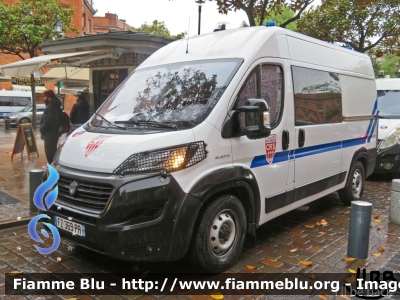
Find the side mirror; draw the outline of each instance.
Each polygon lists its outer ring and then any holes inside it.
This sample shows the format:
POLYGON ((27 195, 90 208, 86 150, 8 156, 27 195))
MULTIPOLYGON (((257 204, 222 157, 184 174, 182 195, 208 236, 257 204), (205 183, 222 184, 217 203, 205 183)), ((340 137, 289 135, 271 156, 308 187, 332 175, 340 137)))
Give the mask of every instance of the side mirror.
POLYGON ((227 116, 224 123, 222 131, 222 137, 224 138, 239 137, 245 135, 250 139, 257 139, 269 136, 271 131, 270 124, 270 118, 266 101, 262 99, 248 99, 247 105, 231 111, 227 116))

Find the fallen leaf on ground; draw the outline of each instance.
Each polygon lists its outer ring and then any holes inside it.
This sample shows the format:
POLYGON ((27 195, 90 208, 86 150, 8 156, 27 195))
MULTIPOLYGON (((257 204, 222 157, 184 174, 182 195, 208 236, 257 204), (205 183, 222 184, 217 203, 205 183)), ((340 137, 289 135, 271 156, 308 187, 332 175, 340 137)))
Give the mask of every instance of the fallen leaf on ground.
POLYGON ((381 256, 381 254, 383 253, 380 252, 372 254, 374 256, 381 256))
POLYGON ((277 262, 279 260, 273 259, 268 259, 272 262, 277 262))
POLYGON ((310 274, 309 278, 312 279, 316 278, 315 277, 315 274, 310 274))
POLYGON ((382 246, 378 246, 378 250, 381 251, 385 251, 385 248, 382 246))
POLYGON ((307 290, 310 294, 311 292, 312 294, 313 290, 312 288, 308 288, 307 290))
POLYGON ((77 300, 81 298, 79 298, 67 298, 64 300, 77 300))
POLYGON ((314 263, 311 261, 304 261, 300 260, 300 264, 308 266, 312 265, 314 263))
POLYGON ((0 187, 0 190, 4 190, 4 187, 0 187))
POLYGON ((400 237, 397 237, 397 239, 400 239, 400 237))
POLYGON ((317 222, 316 223, 317 226, 321 226, 322 225, 319 221, 317 222))
POLYGON ((314 225, 303 225, 307 228, 314 228, 314 225))
POLYGON ((296 248, 289 250, 291 253, 293 253, 297 251, 297 248, 296 248))
POLYGON ((3 215, 1 215, 0 218, 1 219, 5 218, 5 216, 3 215))
POLYGON ((344 258, 344 260, 350 262, 356 260, 356 258, 349 257, 345 257, 347 258, 344 258))
POLYGON ((328 225, 327 221, 324 219, 323 218, 320 222, 322 226, 324 226, 328 225))
POLYGON ((352 208, 350 207, 352 206, 347 206, 348 209, 352 208))
POLYGON ((320 298, 326 300, 328 300, 328 298, 324 295, 321 294, 317 296, 320 298))
POLYGON ((378 227, 377 229, 378 231, 383 230, 385 229, 382 227, 378 227))
POLYGON ((224 299, 224 297, 222 293, 218 292, 215 292, 210 295, 211 297, 212 298, 217 300, 224 299))
POLYGON ((327 233, 322 231, 318 233, 322 234, 320 235, 323 235, 327 233))
POLYGON ((22 174, 19 173, 14 176, 20 176, 22 174))
POLYGON ((355 274, 356 274, 356 271, 352 269, 348 268, 350 269, 348 269, 350 273, 355 274))
POLYGON ((256 269, 258 268, 256 266, 248 265, 247 264, 247 268, 251 270, 256 269))
POLYGON ((344 295, 340 295, 341 298, 346 299, 351 299, 349 297, 344 295))
POLYGON ((390 196, 388 199, 387 197, 387 200, 391 200, 390 196))
POLYGON ((7 274, 14 275, 18 275, 23 273, 17 270, 14 270, 10 272, 7 274))
POLYGON ((8 180, 5 178, 0 178, 0 181, 3 181, 4 182, 8 180))
POLYGON ((379 219, 375 219, 374 221, 378 223, 381 223, 383 221, 379 219))
POLYGON ((377 219, 379 218, 379 215, 376 215, 372 216, 372 218, 377 219))

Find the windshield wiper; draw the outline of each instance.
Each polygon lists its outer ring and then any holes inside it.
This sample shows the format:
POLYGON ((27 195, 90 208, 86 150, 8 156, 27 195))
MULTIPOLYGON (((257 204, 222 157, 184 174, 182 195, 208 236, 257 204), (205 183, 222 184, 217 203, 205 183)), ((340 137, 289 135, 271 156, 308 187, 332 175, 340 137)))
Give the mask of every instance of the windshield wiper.
POLYGON ((101 115, 99 113, 95 112, 95 115, 99 116, 99 117, 109 126, 104 128, 111 128, 109 127, 117 128, 125 130, 127 129, 124 127, 123 127, 116 125, 109 121, 101 115))
POLYGON ((130 119, 131 120, 115 121, 116 124, 128 124, 141 125, 145 125, 157 127, 170 128, 176 130, 178 130, 178 128, 176 124, 170 124, 162 123, 154 121, 138 121, 130 119))

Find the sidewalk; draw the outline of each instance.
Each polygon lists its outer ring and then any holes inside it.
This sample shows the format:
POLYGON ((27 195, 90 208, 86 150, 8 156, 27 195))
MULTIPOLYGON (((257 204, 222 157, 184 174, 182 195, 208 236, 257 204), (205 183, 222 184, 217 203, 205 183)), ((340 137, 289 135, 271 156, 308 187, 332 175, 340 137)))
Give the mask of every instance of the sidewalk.
POLYGON ((12 128, 5 130, 4 124, 0 122, 0 229, 9 227, 13 222, 15 226, 25 224, 36 214, 29 212, 29 170, 41 168, 47 164, 45 155, 43 142, 40 138, 40 134, 38 129, 34 130, 39 156, 32 154, 29 161, 25 148, 23 154, 14 155, 14 159, 11 159, 12 152, 17 131, 17 128, 12 128))

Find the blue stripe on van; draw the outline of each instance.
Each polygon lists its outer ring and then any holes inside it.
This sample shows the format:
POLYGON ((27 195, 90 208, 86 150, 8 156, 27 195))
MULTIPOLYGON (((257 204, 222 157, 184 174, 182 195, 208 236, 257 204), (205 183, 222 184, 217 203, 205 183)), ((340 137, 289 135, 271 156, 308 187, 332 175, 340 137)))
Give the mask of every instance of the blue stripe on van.
POLYGON ((375 120, 374 120, 371 132, 368 134, 368 143, 369 143, 373 134, 373 130, 374 132, 376 125, 377 127, 377 120, 379 119, 375 118, 375 120))
POLYGON ((377 110, 377 107, 378 103, 376 98, 376 101, 375 101, 372 113, 372 115, 376 115, 375 114, 377 110))
MULTIPOLYGON (((366 143, 368 136, 364 136, 359 138, 347 140, 340 142, 336 142, 307 147, 294 150, 278 152, 274 155, 273 163, 277 163, 282 162, 296 158, 300 158, 314 155, 331 151, 338 150, 349 147, 366 143)), ((254 168, 269 165, 265 155, 260 155, 255 157, 254 157, 251 163, 250 168, 254 168)))

